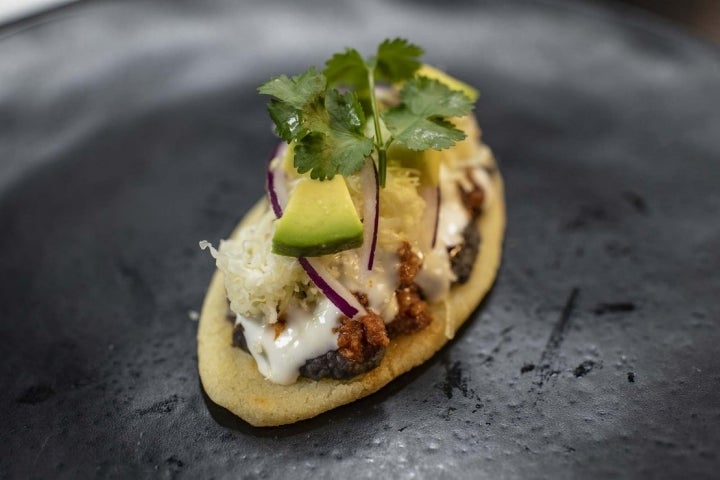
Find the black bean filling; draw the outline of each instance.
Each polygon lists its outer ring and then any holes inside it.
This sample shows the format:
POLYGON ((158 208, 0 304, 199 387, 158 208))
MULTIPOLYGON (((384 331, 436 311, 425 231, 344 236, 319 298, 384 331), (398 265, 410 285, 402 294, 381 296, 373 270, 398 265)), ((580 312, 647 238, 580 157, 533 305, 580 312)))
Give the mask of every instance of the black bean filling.
POLYGON ((461 284, 467 282, 471 274, 478 254, 481 241, 479 231, 475 221, 470 221, 463 231, 463 244, 448 248, 451 262, 451 269, 457 278, 456 283, 461 284))
POLYGON ((232 345, 245 351, 249 353, 249 348, 248 348, 246 339, 244 335, 244 329, 241 324, 237 324, 233 327, 232 338, 232 345))
POLYGON ((355 362, 347 359, 338 353, 338 350, 333 350, 312 359, 307 360, 305 364, 300 369, 300 375, 314 380, 318 380, 323 378, 342 379, 348 379, 371 370, 377 367, 384 356, 386 348, 380 347, 374 354, 362 362, 355 362))
MULTIPOLYGON (((333 350, 306 361, 305 365, 300 368, 300 375, 316 380, 323 378, 344 379, 348 379, 371 370, 377 367, 384 356, 385 352, 385 348, 379 347, 374 354, 362 362, 353 362, 340 355, 337 350, 333 350)), ((244 335, 244 330, 241 324, 237 324, 233 327, 232 338, 232 345, 249 353, 246 339, 244 335)))

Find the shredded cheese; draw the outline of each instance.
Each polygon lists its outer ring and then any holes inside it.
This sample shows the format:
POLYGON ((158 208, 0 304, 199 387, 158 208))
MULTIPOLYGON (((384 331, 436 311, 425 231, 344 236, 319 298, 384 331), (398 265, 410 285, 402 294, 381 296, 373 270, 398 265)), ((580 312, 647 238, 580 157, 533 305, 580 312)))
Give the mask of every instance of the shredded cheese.
POLYGON ((217 266, 224 273, 224 281, 232 311, 245 317, 254 318, 262 317, 266 323, 276 323, 279 312, 284 311, 293 296, 301 298, 303 303, 311 303, 318 300, 320 293, 312 284, 309 278, 296 258, 272 254, 271 248, 275 217, 272 210, 268 210, 257 223, 243 227, 235 239, 221 241, 217 250, 207 241, 200 242, 201 249, 209 248, 217 266))

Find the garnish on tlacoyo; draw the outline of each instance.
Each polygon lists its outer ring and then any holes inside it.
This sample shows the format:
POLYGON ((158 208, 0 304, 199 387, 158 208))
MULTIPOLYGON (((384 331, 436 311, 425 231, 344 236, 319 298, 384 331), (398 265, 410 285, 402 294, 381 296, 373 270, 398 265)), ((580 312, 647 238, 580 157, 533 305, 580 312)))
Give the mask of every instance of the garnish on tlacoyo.
POLYGON ((331 56, 322 72, 312 67, 299 75, 271 77, 258 91, 271 97, 267 108, 282 142, 266 168, 267 195, 247 214, 229 240, 222 241, 217 250, 206 242, 218 266, 203 307, 198 334, 199 371, 209 397, 254 425, 278 425, 305 419, 374 392, 404 372, 430 358, 471 314, 492 284, 499 264, 504 225, 503 183, 489 147, 483 144, 474 118, 470 113, 478 94, 472 87, 418 60, 423 50, 401 38, 382 42, 375 55, 365 58, 352 48, 331 56))

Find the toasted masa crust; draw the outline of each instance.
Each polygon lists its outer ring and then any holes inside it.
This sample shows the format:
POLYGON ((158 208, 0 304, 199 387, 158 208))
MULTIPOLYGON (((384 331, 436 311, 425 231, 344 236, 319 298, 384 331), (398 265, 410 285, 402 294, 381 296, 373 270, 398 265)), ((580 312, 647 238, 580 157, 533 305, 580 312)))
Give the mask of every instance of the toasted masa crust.
MULTIPOLYGON (((200 378, 207 395, 216 403, 224 407, 254 426, 277 426, 307 419, 375 392, 397 377, 426 361, 446 343, 477 307, 494 282, 500 263, 505 224, 505 209, 502 177, 495 167, 490 177, 493 183, 494 199, 477 221, 481 237, 481 246, 471 276, 466 283, 454 286, 447 301, 432 305, 433 321, 427 328, 413 334, 401 336, 392 340, 380 365, 371 371, 349 380, 312 380, 302 377, 293 385, 279 385, 266 380, 259 372, 251 355, 240 349, 232 346, 232 323, 226 319, 227 303, 225 289, 221 271, 215 271, 202 308, 198 332, 198 358, 200 378)), ((249 211, 238 228, 254 221, 269 207, 264 198, 249 211)))

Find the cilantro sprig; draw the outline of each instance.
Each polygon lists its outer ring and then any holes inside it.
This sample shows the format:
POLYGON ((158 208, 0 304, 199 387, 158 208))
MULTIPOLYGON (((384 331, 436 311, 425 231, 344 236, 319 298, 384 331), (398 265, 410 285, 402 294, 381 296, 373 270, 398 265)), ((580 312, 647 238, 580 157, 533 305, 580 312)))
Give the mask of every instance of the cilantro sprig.
POLYGON ((301 173, 310 172, 311 178, 322 180, 333 178, 335 174, 350 175, 359 171, 367 157, 376 154, 381 187, 385 185, 388 149, 394 142, 416 151, 448 148, 465 138, 465 134, 451 123, 447 118, 466 115, 473 109, 473 101, 461 92, 451 89, 437 80, 415 75, 421 65, 419 58, 424 53, 422 49, 403 38, 382 41, 375 55, 365 58, 356 50, 349 48, 327 60, 325 68, 321 73, 312 67, 297 76, 289 77, 282 75, 271 79, 259 87, 259 93, 273 96, 268 105, 268 110, 278 135, 287 142, 295 141, 294 167, 301 173), (401 86, 398 105, 382 110, 375 95, 377 81, 401 86), (372 134, 366 129, 367 118, 372 118, 372 134), (383 131, 389 132, 388 138, 383 138, 383 131))

